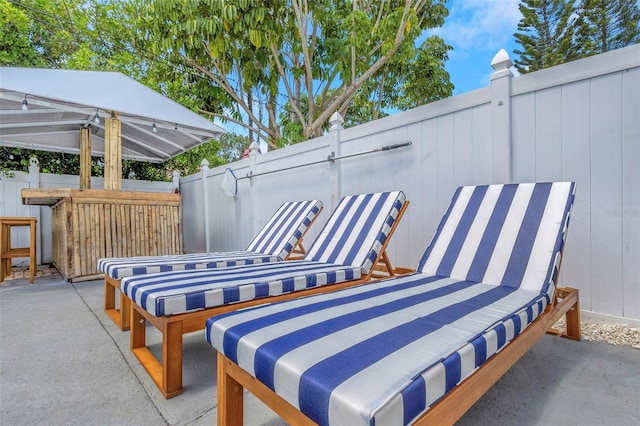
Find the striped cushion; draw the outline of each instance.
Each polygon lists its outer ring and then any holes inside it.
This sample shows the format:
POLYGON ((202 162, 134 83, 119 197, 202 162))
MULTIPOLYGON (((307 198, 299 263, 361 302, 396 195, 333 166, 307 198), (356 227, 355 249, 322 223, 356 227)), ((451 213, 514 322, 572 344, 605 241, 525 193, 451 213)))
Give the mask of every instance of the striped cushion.
POLYGON ((120 279, 128 276, 173 271, 212 268, 219 268, 240 265, 274 262, 284 260, 295 246, 307 228, 322 208, 322 202, 318 200, 305 201, 284 203, 274 214, 250 244, 245 251, 239 251, 161 256, 153 256, 98 259, 98 269, 113 279, 120 279))
POLYGON ((230 252, 208 253, 200 253, 166 256, 152 256, 121 258, 105 258, 99 260, 98 269, 114 279, 119 279, 130 276, 174 271, 219 268, 243 265, 276 262, 280 260, 277 256, 245 251, 232 251, 230 252))
POLYGON ((545 295, 517 287, 489 285, 418 274, 356 287, 341 291, 247 310, 212 318, 207 322, 206 335, 211 345, 319 424, 378 425, 408 424, 444 394, 525 329, 546 307, 545 295))
POLYGON ((267 223, 245 250, 278 256, 281 259, 285 259, 291 252, 307 228, 319 212, 322 207, 322 202, 318 200, 309 200, 311 201, 293 202, 285 203, 278 209, 267 223))
POLYGON ((261 297, 276 295, 305 288, 359 279, 370 270, 396 219, 405 197, 401 191, 350 196, 343 198, 302 261, 289 261, 284 264, 265 264, 246 267, 225 268, 220 270, 187 271, 122 278, 121 288, 133 301, 155 316, 171 315, 261 297))
POLYGON ((575 184, 568 182, 555 183, 519 184, 461 187, 457 191, 430 244, 420 262, 418 270, 427 274, 489 284, 519 287, 533 291, 553 294, 554 278, 574 196, 575 184))
POLYGON ((361 267, 363 274, 368 274, 373 266, 406 198, 405 194, 401 191, 356 195, 344 197, 340 202, 329 220, 306 254, 305 259, 309 260, 361 267))
POLYGON ((359 279, 361 275, 360 268, 310 261, 299 260, 293 261, 261 264, 248 267, 243 266, 217 269, 208 269, 196 271, 182 271, 125 277, 121 282, 121 289, 130 299, 154 316, 166 316, 218 306, 262 297, 271 296, 314 287, 359 279))

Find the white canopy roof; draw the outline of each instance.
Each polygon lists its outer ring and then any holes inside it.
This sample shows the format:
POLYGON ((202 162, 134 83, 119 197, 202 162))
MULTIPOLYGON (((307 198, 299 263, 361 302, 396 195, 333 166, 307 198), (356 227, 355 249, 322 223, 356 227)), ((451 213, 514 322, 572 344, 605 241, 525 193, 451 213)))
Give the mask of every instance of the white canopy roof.
POLYGON ((92 155, 104 155, 104 118, 116 112, 122 124, 122 158, 154 162, 160 162, 173 157, 223 133, 223 128, 119 72, 109 72, 0 67, 0 145, 58 152, 79 153, 80 128, 90 126, 92 133, 92 155), (26 95, 28 110, 21 110, 26 95), (100 124, 93 121, 96 111, 100 118, 100 124), (154 122, 158 132, 152 131, 154 122))

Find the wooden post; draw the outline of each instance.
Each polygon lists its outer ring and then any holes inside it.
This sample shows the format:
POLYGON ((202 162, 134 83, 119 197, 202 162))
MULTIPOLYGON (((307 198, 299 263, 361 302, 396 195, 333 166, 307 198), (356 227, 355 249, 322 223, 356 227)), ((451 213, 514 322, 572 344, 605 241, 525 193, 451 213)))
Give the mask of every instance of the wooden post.
POLYGON ((91 133, 90 128, 82 128, 80 134, 80 189, 91 189, 91 133))
POLYGON ((105 160, 104 183, 104 189, 111 190, 121 190, 122 161, 121 142, 121 122, 117 117, 117 113, 113 113, 112 117, 105 119, 105 160))

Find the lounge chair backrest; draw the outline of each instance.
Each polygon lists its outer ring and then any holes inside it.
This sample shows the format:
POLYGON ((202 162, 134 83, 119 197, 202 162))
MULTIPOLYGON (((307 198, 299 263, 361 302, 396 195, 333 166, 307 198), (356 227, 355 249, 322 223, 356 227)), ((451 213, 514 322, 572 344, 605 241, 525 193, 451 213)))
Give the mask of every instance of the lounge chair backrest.
POLYGON ((318 200, 310 200, 308 201, 288 202, 283 204, 273 215, 248 246, 246 250, 271 255, 275 255, 282 259, 286 258, 296 245, 306 229, 322 208, 322 202, 318 200))
POLYGON ((368 274, 373 266, 402 207, 406 197, 402 191, 392 191, 394 192, 375 193, 347 196, 342 199, 303 259, 329 263, 361 267, 363 273, 368 274))
POLYGON ((455 193, 450 205, 418 266, 418 271, 427 274, 474 282, 516 287, 553 295, 559 259, 575 191, 575 184, 570 182, 518 184, 460 187, 455 193))

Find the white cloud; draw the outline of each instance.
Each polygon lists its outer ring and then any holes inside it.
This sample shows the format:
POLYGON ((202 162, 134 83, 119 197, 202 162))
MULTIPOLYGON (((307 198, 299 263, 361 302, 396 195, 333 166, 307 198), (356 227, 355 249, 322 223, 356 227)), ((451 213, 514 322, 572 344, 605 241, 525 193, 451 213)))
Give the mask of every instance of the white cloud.
POLYGON ((517 25, 522 16, 518 8, 519 0, 450 0, 447 4, 450 13, 443 27, 435 32, 454 47, 454 52, 463 53, 470 50, 483 49, 499 50, 513 40, 513 35, 517 29, 517 25))

